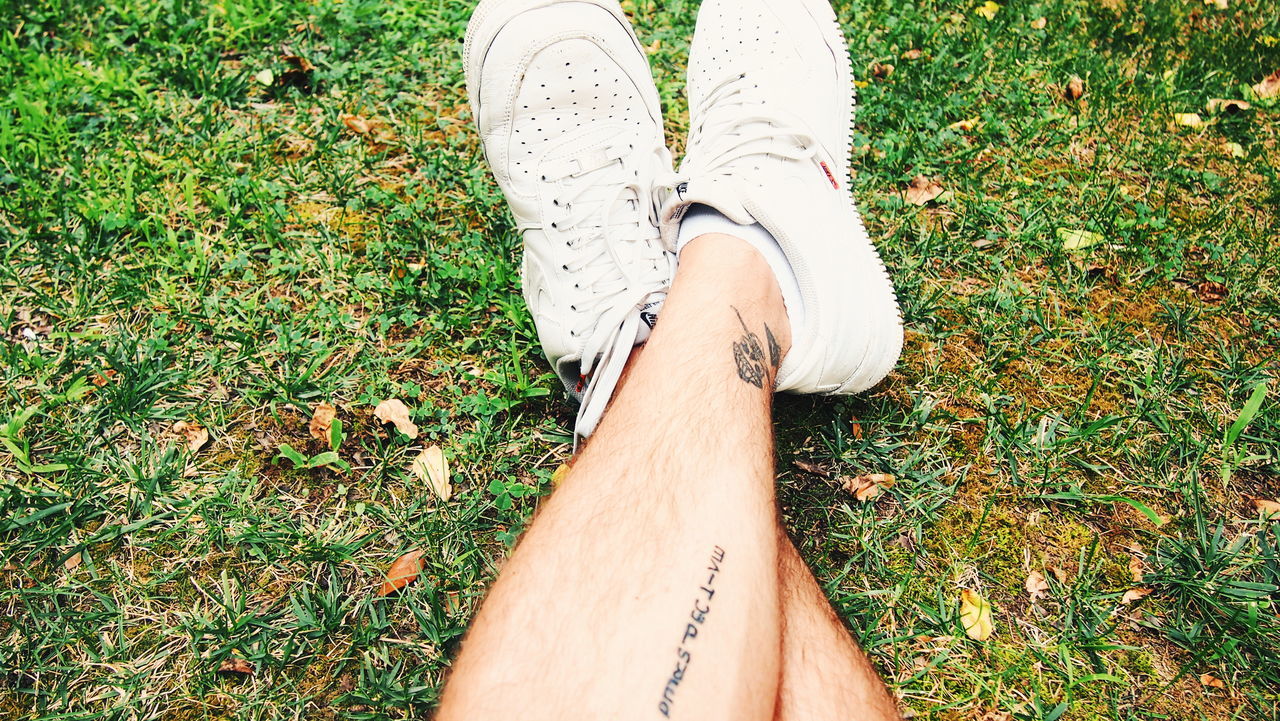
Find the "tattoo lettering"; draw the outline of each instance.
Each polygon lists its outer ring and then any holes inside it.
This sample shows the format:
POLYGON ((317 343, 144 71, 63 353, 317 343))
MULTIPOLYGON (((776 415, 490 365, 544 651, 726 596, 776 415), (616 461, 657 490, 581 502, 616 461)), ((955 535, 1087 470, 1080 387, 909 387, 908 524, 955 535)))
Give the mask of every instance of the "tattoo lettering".
POLYGON ((670 718, 676 691, 683 680, 693 656, 690 648, 705 623, 712 606, 711 602, 715 594, 715 580, 725 556, 725 550, 717 545, 714 548, 707 568, 708 576, 704 585, 700 585, 694 599, 688 621, 686 621, 681 640, 677 648, 674 669, 665 684, 661 699, 658 704, 658 709, 663 717, 670 718))

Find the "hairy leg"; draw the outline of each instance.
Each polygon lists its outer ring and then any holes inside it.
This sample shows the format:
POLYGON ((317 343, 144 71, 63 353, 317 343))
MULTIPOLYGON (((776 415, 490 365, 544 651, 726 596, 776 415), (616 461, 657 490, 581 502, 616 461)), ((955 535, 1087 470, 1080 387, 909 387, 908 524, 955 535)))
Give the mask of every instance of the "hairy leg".
POLYGON ((629 371, 606 417, 562 484, 544 506, 495 583, 464 642, 443 697, 439 718, 447 720, 600 718, 621 719, 772 719, 777 698, 781 639, 778 588, 778 546, 770 414, 774 374, 791 339, 777 280, 760 255, 741 240, 713 233, 688 244, 657 329, 629 371))
POLYGON ((783 530, 778 528, 779 580, 783 620, 782 672, 775 718, 779 721, 804 721, 824 719, 871 721, 897 721, 901 719, 895 702, 877 673, 835 613, 812 574, 783 530))

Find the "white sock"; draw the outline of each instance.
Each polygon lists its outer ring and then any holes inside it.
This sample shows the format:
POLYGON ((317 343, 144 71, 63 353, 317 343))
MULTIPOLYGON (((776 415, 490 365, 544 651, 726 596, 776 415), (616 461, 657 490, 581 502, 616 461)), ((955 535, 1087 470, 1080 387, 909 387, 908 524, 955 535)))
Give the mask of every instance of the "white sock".
POLYGON ((794 337, 804 322, 805 312, 803 301, 795 274, 776 239, 758 223, 747 225, 738 224, 710 206, 694 203, 682 218, 677 238, 676 249, 678 254, 687 243, 704 234, 721 233, 742 239, 754 247, 766 260, 773 270, 780 288, 794 337))

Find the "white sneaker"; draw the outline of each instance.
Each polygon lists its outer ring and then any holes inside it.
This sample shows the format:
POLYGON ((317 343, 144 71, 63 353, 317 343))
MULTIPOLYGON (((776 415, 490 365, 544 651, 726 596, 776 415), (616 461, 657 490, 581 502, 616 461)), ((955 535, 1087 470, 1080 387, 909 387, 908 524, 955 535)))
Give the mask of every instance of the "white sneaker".
POLYGON ((681 218, 692 204, 708 205, 739 224, 759 223, 778 241, 797 279, 805 310, 802 327, 792 329, 793 344, 779 371, 777 390, 805 393, 853 393, 871 388, 891 370, 900 354, 903 334, 893 286, 865 231, 850 194, 848 162, 853 108, 853 84, 847 47, 828 0, 703 0, 687 68, 691 131, 678 179, 662 210, 661 231, 669 247, 676 241, 681 218))
POLYGON ((545 353, 570 393, 581 401, 575 432, 580 438, 591 434, 605 409, 634 345, 645 342, 670 283, 675 257, 663 250, 656 223, 657 211, 651 190, 656 176, 671 173, 671 159, 664 142, 660 105, 645 55, 625 15, 615 0, 483 0, 472 15, 465 40, 466 77, 470 100, 487 159, 524 238, 523 291, 545 353))

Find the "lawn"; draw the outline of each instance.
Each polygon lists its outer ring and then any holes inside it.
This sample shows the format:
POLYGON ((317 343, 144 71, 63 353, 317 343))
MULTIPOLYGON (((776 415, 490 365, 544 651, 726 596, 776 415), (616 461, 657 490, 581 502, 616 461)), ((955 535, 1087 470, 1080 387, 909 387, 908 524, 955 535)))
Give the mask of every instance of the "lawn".
MULTIPOLYGON (((0 36, 0 719, 397 719, 429 715, 451 656, 488 584, 570 454, 573 411, 545 366, 517 289, 519 239, 481 156, 465 98, 460 52, 471 0, 7 0, 0 36), (399 594, 379 596, 379 584, 394 558, 421 549, 426 570, 399 594), (446 499, 409 466, 430 445, 448 456, 453 494, 446 499), (374 406, 395 397, 411 408, 417 439, 376 421, 374 406), (335 405, 340 433, 309 433, 318 404, 335 405)), ((1280 103, 1250 89, 1280 67, 1280 8, 1275 0, 1079 0, 1004 3, 837 0, 861 82, 854 179, 861 209, 899 288, 908 340, 899 368, 863 398, 782 397, 777 408, 780 504, 804 555, 902 702, 918 719, 1272 719, 1280 696, 1280 526, 1255 499, 1280 500, 1280 383, 1280 252, 1280 103), (992 603, 994 634, 982 641, 967 636, 958 601, 965 588, 992 603), (843 488, 850 476, 891 473, 897 483, 865 501, 843 488), (919 206, 906 191, 919 175, 943 193, 919 206), (1206 107, 1210 99, 1248 100, 1250 108, 1206 107)), ((687 119, 681 80, 697 2, 626 2, 649 51, 678 151, 687 119)))

